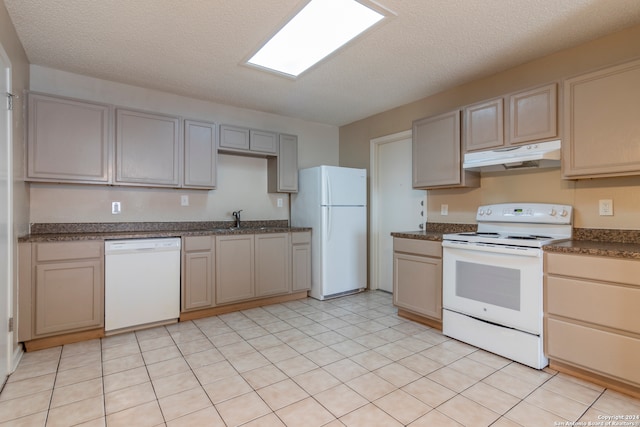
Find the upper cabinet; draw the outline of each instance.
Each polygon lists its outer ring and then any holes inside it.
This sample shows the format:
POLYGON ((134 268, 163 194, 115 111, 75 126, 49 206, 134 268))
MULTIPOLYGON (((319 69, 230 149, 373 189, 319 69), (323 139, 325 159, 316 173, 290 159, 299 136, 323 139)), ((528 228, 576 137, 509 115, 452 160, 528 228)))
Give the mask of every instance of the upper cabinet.
POLYGON ((110 135, 109 106, 105 105, 31 93, 28 96, 28 104, 27 181, 69 182, 93 184, 106 184, 110 182, 110 135))
POLYGON ((227 151, 242 152, 247 154, 262 155, 277 155, 278 141, 278 134, 274 132, 250 129, 228 125, 220 125, 220 149, 227 151))
POLYGON ((109 105, 29 92, 28 99, 26 181, 202 189, 216 189, 218 150, 232 154, 266 157, 268 161, 268 192, 297 192, 298 139, 295 135, 224 125, 219 126, 211 122, 186 119, 177 116, 119 108, 109 105))
POLYGON ((181 157, 180 122, 178 117, 169 116, 122 109, 116 109, 116 183, 176 187, 180 184, 181 157))
POLYGON ((216 128, 215 124, 190 120, 184 120, 184 176, 183 187, 188 188, 214 189, 216 187, 217 171, 217 157, 216 134, 216 128))
POLYGON ((574 179, 634 175, 640 174, 640 77, 640 59, 625 64, 607 68, 565 80, 564 85, 564 139, 562 147, 562 171, 565 178, 574 179))
POLYGON ((559 135, 557 123, 557 107, 558 103, 557 96, 557 84, 553 83, 548 85, 525 91, 512 94, 508 96, 509 113, 508 118, 508 142, 511 144, 518 144, 553 139, 557 138, 559 135))
POLYGON ((506 146, 544 141, 558 138, 557 111, 557 83, 547 85, 513 93, 502 97, 474 104, 464 108, 464 139, 466 152, 498 148, 506 146))
POLYGON ((268 158, 268 191, 272 193, 281 192, 285 192, 294 193, 298 191, 298 165, 297 136, 294 135, 280 134, 278 144, 278 156, 268 158))
POLYGON ((480 182, 479 173, 462 170, 461 151, 460 122, 460 109, 451 112, 414 121, 412 132, 412 160, 413 164, 412 183, 414 188, 428 189, 433 188, 464 187, 478 187, 480 182))
POLYGON ((466 151, 470 151, 486 149, 497 147, 504 145, 504 139, 503 98, 493 100, 472 105, 464 108, 464 129, 465 145, 466 151))

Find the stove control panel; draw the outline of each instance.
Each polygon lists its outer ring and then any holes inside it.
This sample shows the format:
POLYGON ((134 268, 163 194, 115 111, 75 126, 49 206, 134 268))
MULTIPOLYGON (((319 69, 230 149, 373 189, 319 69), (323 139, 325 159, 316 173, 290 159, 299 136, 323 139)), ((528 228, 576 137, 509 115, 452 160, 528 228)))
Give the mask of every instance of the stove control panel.
POLYGON ((572 220, 572 206, 565 205, 534 203, 524 203, 516 204, 506 203, 480 206, 477 211, 476 220, 480 222, 494 221, 501 222, 512 222, 556 224, 571 224, 572 220))

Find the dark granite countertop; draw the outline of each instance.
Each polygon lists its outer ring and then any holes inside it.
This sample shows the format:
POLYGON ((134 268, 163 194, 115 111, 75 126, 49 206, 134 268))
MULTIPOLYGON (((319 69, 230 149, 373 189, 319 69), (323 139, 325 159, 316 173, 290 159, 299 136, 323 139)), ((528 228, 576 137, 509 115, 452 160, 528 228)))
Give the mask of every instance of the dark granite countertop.
POLYGON ((478 227, 474 224, 465 224, 443 223, 427 223, 425 230, 410 231, 392 232, 391 234, 393 237, 435 241, 442 241, 443 234, 451 233, 475 231, 478 227))
POLYGON ((152 223, 148 222, 142 223, 98 223, 32 224, 30 234, 19 238, 19 242, 51 242, 89 240, 106 240, 174 237, 220 235, 261 234, 288 232, 310 231, 311 227, 289 227, 287 220, 272 220, 268 221, 244 221, 239 229, 235 227, 233 222, 222 221, 214 222, 172 222, 152 223))
POLYGON ((391 236, 400 238, 404 238, 420 240, 442 241, 442 237, 444 233, 440 232, 428 231, 407 231, 405 232, 392 232, 391 236))
POLYGON ((584 240, 573 240, 544 246, 544 251, 547 252, 573 254, 601 256, 630 259, 636 259, 640 260, 640 244, 636 243, 605 242, 601 241, 584 240))
MULTIPOLYGON (((573 233, 574 240, 543 246, 544 251, 549 252, 588 255, 612 257, 630 259, 640 259, 640 230, 619 230, 574 228, 573 233)), ((427 223, 426 230, 395 232, 390 233, 394 237, 416 239, 421 240, 442 241, 442 235, 446 233, 476 231, 476 224, 427 223)))

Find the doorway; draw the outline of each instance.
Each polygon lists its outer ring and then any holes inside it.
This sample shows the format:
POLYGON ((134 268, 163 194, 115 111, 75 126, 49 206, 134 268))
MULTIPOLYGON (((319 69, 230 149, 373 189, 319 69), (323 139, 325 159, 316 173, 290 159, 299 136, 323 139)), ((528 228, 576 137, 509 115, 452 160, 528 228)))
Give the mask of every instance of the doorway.
POLYGON ((4 386, 9 370, 9 354, 11 347, 11 334, 8 329, 10 290, 13 282, 12 259, 12 211, 13 207, 12 198, 12 146, 11 129, 12 117, 10 108, 11 78, 11 69, 10 62, 2 46, 0 46, 0 187, 0 389, 4 386))
POLYGON ((371 154, 371 239, 370 254, 371 264, 370 268, 371 288, 389 292, 393 292, 393 240, 389 233, 400 231, 413 231, 418 230, 426 223, 426 191, 412 189, 412 155, 411 130, 398 133, 371 140, 370 150, 371 154))

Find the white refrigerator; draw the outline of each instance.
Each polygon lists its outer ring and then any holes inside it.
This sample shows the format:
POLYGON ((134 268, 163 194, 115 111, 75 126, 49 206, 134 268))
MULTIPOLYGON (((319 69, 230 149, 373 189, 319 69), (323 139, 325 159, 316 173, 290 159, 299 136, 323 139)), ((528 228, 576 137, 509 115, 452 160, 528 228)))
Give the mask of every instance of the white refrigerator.
POLYGON ((310 296, 320 300, 362 291, 367 287, 366 258, 367 236, 366 187, 366 170, 331 166, 320 166, 299 170, 299 192, 292 195, 291 206, 291 225, 298 227, 312 227, 312 282, 310 296))

